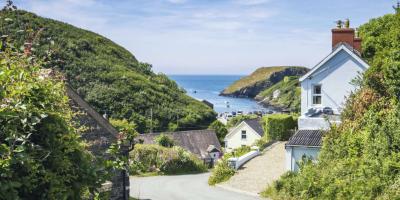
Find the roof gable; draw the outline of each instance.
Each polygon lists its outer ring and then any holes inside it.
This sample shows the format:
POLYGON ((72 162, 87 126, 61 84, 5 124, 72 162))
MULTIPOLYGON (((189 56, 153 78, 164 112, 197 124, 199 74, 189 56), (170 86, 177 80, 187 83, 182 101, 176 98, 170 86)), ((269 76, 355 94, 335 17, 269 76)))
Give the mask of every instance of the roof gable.
POLYGON ((225 138, 229 138, 241 128, 241 127, 246 126, 247 126, 252 130, 259 136, 262 137, 264 135, 264 131, 261 125, 260 120, 261 119, 252 119, 248 120, 245 120, 240 123, 225 136, 225 138))
POLYGON ((365 68, 368 69, 369 67, 369 65, 355 52, 348 47, 348 46, 344 44, 340 44, 338 47, 337 46, 333 52, 332 52, 307 73, 298 80, 301 82, 313 75, 314 73, 322 67, 329 61, 339 53, 339 52, 344 51, 358 62, 365 68))

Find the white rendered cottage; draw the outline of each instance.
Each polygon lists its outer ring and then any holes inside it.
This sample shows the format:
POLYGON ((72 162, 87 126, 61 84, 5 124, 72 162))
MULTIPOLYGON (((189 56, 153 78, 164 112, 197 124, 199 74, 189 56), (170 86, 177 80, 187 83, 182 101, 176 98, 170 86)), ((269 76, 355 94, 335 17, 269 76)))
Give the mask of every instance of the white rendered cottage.
POLYGON ((225 144, 225 151, 230 152, 234 149, 238 148, 242 146, 250 146, 254 144, 256 140, 260 139, 264 134, 264 132, 260 122, 260 119, 252 119, 248 120, 245 120, 238 124, 237 126, 230 130, 228 134, 226 135, 224 140, 225 144))
POLYGON ((300 79, 301 89, 301 115, 298 120, 298 126, 299 130, 291 137, 285 146, 286 152, 286 170, 298 171, 298 162, 305 156, 315 160, 317 157, 322 144, 323 131, 329 129, 331 123, 340 123, 340 114, 346 98, 351 92, 355 90, 355 86, 350 82, 370 67, 360 56, 361 46, 361 39, 355 36, 355 30, 351 28, 336 28, 332 30, 332 52, 300 79))

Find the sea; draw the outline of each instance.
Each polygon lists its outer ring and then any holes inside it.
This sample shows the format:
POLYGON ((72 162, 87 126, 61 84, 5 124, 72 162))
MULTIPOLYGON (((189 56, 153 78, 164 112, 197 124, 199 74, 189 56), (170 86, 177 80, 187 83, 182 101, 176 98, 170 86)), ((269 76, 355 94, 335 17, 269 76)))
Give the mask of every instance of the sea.
POLYGON ((201 100, 206 100, 210 102, 214 105, 214 109, 217 113, 221 113, 242 111, 245 113, 257 111, 268 111, 273 109, 269 107, 265 107, 260 104, 258 104, 255 100, 247 98, 238 98, 219 96, 220 92, 234 82, 242 77, 242 75, 169 75, 170 78, 177 82, 178 85, 186 91, 188 95, 196 99, 201 100))

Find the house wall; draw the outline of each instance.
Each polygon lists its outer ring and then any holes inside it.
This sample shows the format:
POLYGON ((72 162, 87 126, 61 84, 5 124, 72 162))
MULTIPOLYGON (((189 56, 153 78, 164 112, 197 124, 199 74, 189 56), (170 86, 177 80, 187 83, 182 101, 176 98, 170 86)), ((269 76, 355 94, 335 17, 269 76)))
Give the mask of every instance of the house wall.
POLYGON ((319 153, 320 152, 320 148, 316 147, 312 147, 294 146, 295 147, 290 146, 289 147, 285 147, 286 153, 286 162, 285 166, 286 170, 291 171, 298 171, 299 169, 298 162, 302 160, 303 155, 304 155, 310 158, 314 161, 316 161, 319 153))
POLYGON ((359 75, 359 73, 364 71, 367 69, 365 67, 350 55, 343 49, 334 56, 309 77, 312 77, 306 79, 301 82, 301 112, 303 116, 311 108, 316 108, 331 107, 337 115, 339 114, 343 105, 345 101, 345 97, 349 95, 352 90, 353 92, 355 88, 350 82, 359 75), (313 86, 313 85, 322 84, 322 104, 318 106, 312 104, 312 92, 313 86))
POLYGON ((261 138, 261 136, 245 123, 241 122, 243 123, 240 124, 230 132, 229 133, 225 139, 227 145, 226 146, 226 151, 229 152, 244 145, 249 146, 253 145, 256 140, 261 138), (246 141, 241 139, 241 134, 242 130, 246 130, 247 137, 246 141))

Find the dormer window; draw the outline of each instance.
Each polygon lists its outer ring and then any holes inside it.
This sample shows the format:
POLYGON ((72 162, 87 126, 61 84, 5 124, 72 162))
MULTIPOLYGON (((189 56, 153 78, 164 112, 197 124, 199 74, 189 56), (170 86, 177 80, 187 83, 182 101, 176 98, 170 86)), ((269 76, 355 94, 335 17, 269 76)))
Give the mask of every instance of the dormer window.
POLYGON ((313 88, 313 92, 312 97, 313 95, 312 102, 313 100, 313 105, 321 105, 322 101, 322 92, 321 85, 314 85, 313 88))

